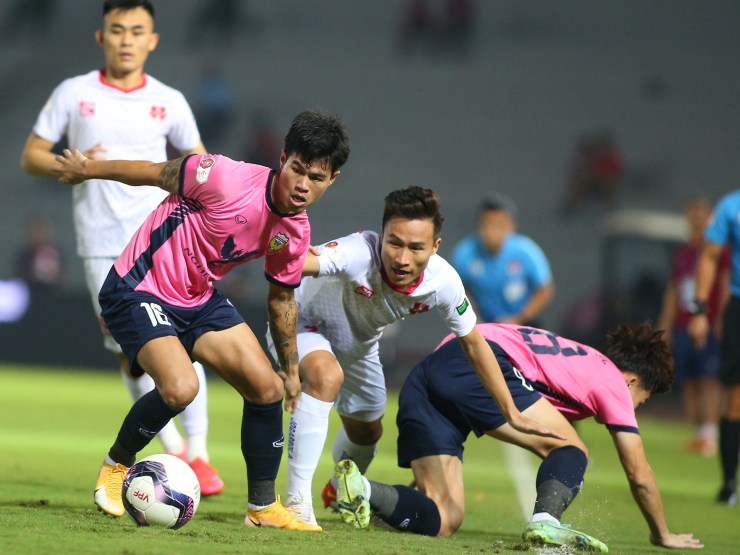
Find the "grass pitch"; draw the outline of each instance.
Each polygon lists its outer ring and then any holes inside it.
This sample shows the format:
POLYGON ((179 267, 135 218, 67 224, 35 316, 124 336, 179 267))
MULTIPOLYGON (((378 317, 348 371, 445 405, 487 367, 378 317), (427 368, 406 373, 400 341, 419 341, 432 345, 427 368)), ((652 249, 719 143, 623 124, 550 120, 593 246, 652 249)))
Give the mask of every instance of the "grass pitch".
MULTIPOLYGON (((330 446, 337 423, 336 414, 314 484, 314 497, 323 534, 250 529, 242 526, 246 505, 246 475, 239 444, 241 403, 236 393, 215 376, 209 376, 210 456, 227 485, 222 495, 203 499, 193 520, 180 530, 137 527, 129 518, 107 518, 96 510, 91 497, 101 459, 112 442, 130 402, 117 373, 0 365, 0 554, 93 553, 131 555, 186 553, 209 554, 249 553, 354 554, 448 553, 453 554, 501 553, 562 554, 574 551, 534 548, 519 539, 529 507, 522 510, 503 445, 489 438, 469 439, 465 452, 466 516, 462 530, 450 539, 432 538, 378 529, 358 531, 343 524, 338 516, 320 508, 320 491, 332 472, 330 446)), ((738 553, 737 510, 719 506, 712 500, 719 482, 718 461, 681 453, 680 446, 691 437, 688 425, 643 417, 640 424, 650 460, 661 487, 669 528, 674 532, 694 532, 705 544, 704 554, 738 553)), ((647 526, 633 501, 607 431, 590 420, 579 428, 592 453, 583 491, 564 515, 564 521, 604 541, 614 554, 666 553, 649 544, 647 526)), ((373 479, 393 483, 409 483, 411 472, 397 467, 395 457, 395 396, 389 400, 385 435, 369 474, 373 479)), ((538 460, 525 452, 524 465, 536 469, 538 460)), ((278 477, 278 492, 285 492, 285 466, 278 477)), ((141 456, 161 450, 156 439, 141 456)))

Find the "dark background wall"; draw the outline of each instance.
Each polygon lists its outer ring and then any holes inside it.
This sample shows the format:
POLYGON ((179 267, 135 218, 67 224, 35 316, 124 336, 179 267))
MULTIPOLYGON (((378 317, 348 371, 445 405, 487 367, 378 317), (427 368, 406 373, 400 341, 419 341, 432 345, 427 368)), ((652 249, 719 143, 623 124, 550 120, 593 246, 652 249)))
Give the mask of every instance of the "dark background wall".
MULTIPOLYGON (((544 318, 548 327, 560 328, 566 313, 600 288, 602 224, 608 209, 596 203, 575 217, 564 218, 559 211, 567 166, 580 133, 610 128, 627 160, 627 177, 616 207, 679 210, 684 194, 699 189, 716 197, 736 187, 740 173, 739 90, 740 4, 731 0, 620 0, 612 2, 527 0, 477 1, 475 29, 467 55, 440 48, 404 56, 395 48, 399 22, 407 2, 263 0, 241 3, 249 19, 238 24, 234 37, 209 32, 208 16, 198 16, 199 0, 155 1, 161 43, 146 67, 151 74, 182 91, 195 105, 199 80, 209 67, 225 71, 236 100, 224 137, 206 146, 235 158, 244 158, 255 109, 267 115, 281 135, 297 111, 314 107, 340 113, 349 125, 354 150, 338 182, 310 213, 316 243, 362 228, 378 228, 384 195, 391 189, 417 184, 435 188, 441 195, 446 218, 442 255, 447 256, 455 242, 472 229, 476 202, 489 190, 503 191, 520 203, 520 229, 540 243, 550 258, 557 286, 556 299, 544 318)), ((17 164, 21 148, 41 107, 60 80, 102 66, 102 56, 92 37, 101 22, 99 2, 58 1, 47 26, 11 20, 13 1, 0 2, 4 31, 0 51, 0 144, 4 158, 0 223, 0 279, 13 276, 13 253, 22 244, 24 220, 37 213, 49 219, 69 264, 63 288, 76 303, 62 327, 92 330, 77 349, 102 350, 87 303, 80 263, 75 255, 69 189, 52 181, 24 175, 17 164)), ((432 315, 400 326, 395 340, 403 353, 421 351, 445 332, 432 315)), ((260 310, 265 288, 259 265, 250 265, 228 285, 250 310, 260 310)), ((9 350, 6 339, 0 346, 0 361, 9 350)), ((41 330, 33 328, 26 333, 40 337, 41 330)), ((429 2, 437 10, 444 1, 429 2)))

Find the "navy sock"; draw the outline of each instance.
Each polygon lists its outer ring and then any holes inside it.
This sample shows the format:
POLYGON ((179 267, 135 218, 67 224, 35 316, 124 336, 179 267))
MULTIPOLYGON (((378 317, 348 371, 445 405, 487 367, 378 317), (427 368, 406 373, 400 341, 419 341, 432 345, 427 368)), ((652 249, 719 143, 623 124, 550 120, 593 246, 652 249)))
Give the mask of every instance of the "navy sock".
POLYGON ((441 519, 438 508, 434 502, 423 494, 407 486, 397 485, 392 486, 370 481, 371 487, 370 505, 374 512, 385 522, 398 530, 432 536, 438 536, 441 526, 441 519), (372 501, 377 499, 378 505, 372 501), (392 489, 396 492, 388 491, 392 489))
POLYGON ((534 509, 534 513, 546 512, 560 520, 562 514, 580 491, 587 464, 587 458, 584 452, 575 446, 566 446, 552 451, 541 463, 536 480, 537 496, 534 509))
POLYGON ((109 452, 109 456, 115 461, 129 467, 135 462, 136 454, 148 445, 151 441, 168 422, 182 411, 170 408, 164 401, 156 388, 137 399, 124 419, 115 442, 109 452))
POLYGON ((282 424, 282 401, 265 404, 254 404, 244 400, 241 432, 241 447, 247 469, 248 491, 249 503, 257 505, 269 505, 275 501, 275 489, 274 484, 279 468, 283 451, 284 438, 282 424))
POLYGON ((722 417, 720 422, 719 435, 719 451, 723 477, 723 485, 731 489, 736 488, 736 482, 740 445, 740 421, 732 421, 722 417))

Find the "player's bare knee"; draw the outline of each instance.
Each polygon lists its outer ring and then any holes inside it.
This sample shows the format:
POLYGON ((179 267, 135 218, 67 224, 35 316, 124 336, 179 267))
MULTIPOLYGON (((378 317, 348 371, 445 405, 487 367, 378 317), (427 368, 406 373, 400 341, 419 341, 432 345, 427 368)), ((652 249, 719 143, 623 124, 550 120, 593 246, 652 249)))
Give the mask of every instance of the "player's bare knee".
POLYGON ((339 392, 344 381, 344 374, 336 361, 316 357, 306 366, 301 368, 301 378, 303 385, 303 391, 316 398, 329 402, 335 400, 339 392))
POLYGON ((445 537, 449 537, 460 529, 464 516, 464 511, 462 508, 455 506, 446 506, 443 508, 440 507, 440 503, 437 503, 440 513, 441 522, 440 529, 438 536, 445 537))
POLYGON ((160 388, 160 394, 164 402, 170 407, 177 410, 185 409, 195 398, 199 389, 199 384, 197 378, 193 379, 184 379, 171 382, 160 388))

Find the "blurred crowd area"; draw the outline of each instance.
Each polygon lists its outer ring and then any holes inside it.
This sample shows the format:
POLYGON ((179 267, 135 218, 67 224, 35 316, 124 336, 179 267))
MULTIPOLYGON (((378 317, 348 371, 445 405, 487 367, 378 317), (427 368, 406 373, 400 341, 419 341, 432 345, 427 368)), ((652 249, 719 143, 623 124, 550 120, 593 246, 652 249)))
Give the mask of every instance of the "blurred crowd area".
MULTIPOLYGON (((213 152, 270 165, 277 163, 283 133, 294 114, 309 107, 340 113, 348 125, 354 149, 338 183, 310 213, 315 244, 361 229, 379 229, 384 194, 411 184, 435 188, 441 197, 446 218, 440 255, 445 256, 459 239, 472 231, 477 202, 490 191, 504 192, 519 204, 519 229, 540 243, 552 265, 556 294, 542 320, 547 327, 598 344, 604 327, 623 320, 656 317, 672 251, 682 232, 674 226, 686 195, 699 190, 715 200, 735 187, 740 175, 740 126, 736 125, 740 4, 731 0, 686 0, 678 10, 671 0, 609 2, 528 0, 397 0, 384 3, 350 2, 155 0, 160 45, 147 64, 147 71, 183 92, 193 108, 206 146, 213 152), (643 222, 657 221, 658 233, 644 232, 643 222)), ((21 148, 44 102, 59 81, 101 66, 102 56, 93 36, 102 19, 98 3, 45 0, 8 0, 0 4, 1 142, 5 159, 0 224, 0 281, 24 280, 33 288, 54 288, 61 295, 79 295, 84 289, 82 268, 75 252, 69 187, 23 173, 17 163, 21 148)), ((445 332, 440 320, 431 317, 398 326, 392 348, 402 358, 413 359, 445 332)), ((265 287, 260 266, 251 264, 231 276, 221 287, 246 307, 262 310, 265 287)))

